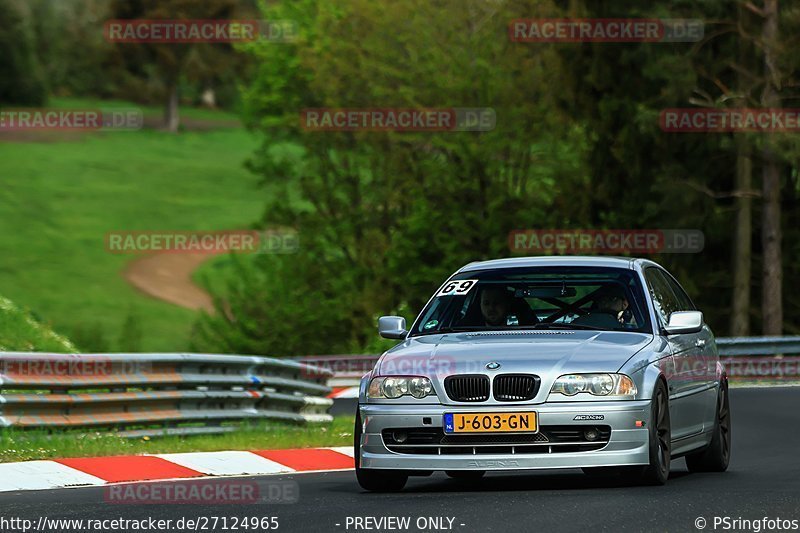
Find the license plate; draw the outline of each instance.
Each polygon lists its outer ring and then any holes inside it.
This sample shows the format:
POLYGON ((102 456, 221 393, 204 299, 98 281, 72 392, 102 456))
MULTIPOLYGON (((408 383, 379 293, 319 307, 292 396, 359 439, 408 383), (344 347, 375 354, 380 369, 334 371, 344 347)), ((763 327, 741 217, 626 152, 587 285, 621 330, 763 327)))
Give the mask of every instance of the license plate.
POLYGON ((445 413, 444 418, 444 433, 492 433, 521 432, 532 433, 537 432, 537 412, 515 412, 513 413, 445 413))

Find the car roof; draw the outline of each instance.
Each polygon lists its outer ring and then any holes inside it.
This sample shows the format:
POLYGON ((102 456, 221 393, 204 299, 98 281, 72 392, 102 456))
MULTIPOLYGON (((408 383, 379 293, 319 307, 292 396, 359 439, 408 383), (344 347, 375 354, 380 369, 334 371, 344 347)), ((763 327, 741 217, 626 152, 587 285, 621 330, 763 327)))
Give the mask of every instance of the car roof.
POLYGON ((519 257, 472 262, 462 267, 459 272, 475 271, 479 270, 509 268, 544 266, 576 266, 599 267, 610 267, 634 269, 634 263, 656 265, 651 261, 639 258, 606 256, 549 256, 519 257))

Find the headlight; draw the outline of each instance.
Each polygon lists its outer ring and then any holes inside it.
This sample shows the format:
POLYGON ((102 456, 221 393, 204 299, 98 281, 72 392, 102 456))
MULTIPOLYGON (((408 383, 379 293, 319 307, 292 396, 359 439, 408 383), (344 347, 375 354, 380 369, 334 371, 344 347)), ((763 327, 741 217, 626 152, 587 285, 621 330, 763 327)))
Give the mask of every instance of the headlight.
POLYGON ((637 389, 631 378, 623 374, 570 374, 559 377, 555 382, 550 393, 556 393, 568 396, 574 396, 580 393, 588 393, 594 396, 635 396, 637 393, 637 389))
POLYGON ((394 399, 399 398, 405 395, 410 395, 419 399, 434 394, 431 381, 426 377, 417 377, 393 376, 391 377, 379 377, 372 379, 369 385, 367 393, 367 397, 381 399, 385 398, 394 399))
POLYGON ((382 388, 383 394, 388 398, 398 398, 408 393, 408 384, 409 380, 406 378, 399 378, 389 377, 384 380, 382 388))

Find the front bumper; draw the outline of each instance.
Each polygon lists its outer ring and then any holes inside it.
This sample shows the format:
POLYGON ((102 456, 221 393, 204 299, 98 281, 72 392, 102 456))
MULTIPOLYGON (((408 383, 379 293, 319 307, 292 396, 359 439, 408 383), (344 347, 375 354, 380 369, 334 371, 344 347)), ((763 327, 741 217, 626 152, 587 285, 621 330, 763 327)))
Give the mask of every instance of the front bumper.
POLYGON ((638 465, 649 465, 648 430, 650 423, 650 400, 632 401, 549 403, 535 405, 471 406, 421 405, 359 404, 363 427, 361 442, 361 467, 373 469, 436 470, 523 470, 638 465), (536 453, 520 453, 512 446, 504 446, 502 454, 494 452, 500 447, 477 449, 460 447, 456 449, 442 443, 424 453, 400 453, 390 450, 383 436, 383 430, 401 428, 425 428, 441 432, 445 413, 537 411, 539 425, 544 433, 547 427, 585 426, 589 423, 608 426, 611 431, 607 443, 599 449, 584 451, 545 445, 536 448, 536 453), (586 416, 603 415, 602 421, 574 420, 586 416), (637 427, 636 421, 642 421, 644 427, 637 427))

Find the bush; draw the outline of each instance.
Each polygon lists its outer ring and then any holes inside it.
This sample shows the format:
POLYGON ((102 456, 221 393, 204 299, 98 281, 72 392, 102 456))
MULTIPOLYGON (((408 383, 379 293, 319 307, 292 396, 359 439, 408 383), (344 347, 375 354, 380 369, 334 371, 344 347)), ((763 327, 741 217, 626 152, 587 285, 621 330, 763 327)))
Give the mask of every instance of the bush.
POLYGON ((71 332, 70 336, 75 345, 79 347, 82 352, 87 353, 106 353, 110 351, 110 345, 106 335, 103 325, 98 322, 94 322, 89 324, 80 323, 71 332))
POLYGON ((345 353, 350 347, 345 340, 353 304, 347 297, 356 298, 358 294, 334 289, 335 284, 323 276, 318 262, 294 255, 263 255, 251 257, 230 257, 232 274, 225 293, 215 298, 215 315, 204 314, 194 328, 191 347, 194 351, 282 356, 316 354, 345 353))

